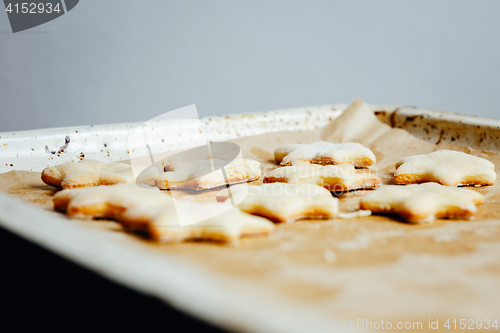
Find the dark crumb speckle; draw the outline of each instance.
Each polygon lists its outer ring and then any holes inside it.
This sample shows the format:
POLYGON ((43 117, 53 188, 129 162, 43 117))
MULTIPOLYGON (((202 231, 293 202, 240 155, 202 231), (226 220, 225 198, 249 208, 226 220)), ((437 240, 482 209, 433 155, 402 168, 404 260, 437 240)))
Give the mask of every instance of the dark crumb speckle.
POLYGON ((63 152, 68 148, 70 141, 70 137, 68 134, 65 138, 65 144, 59 148, 58 152, 57 153, 59 154, 63 152))
POLYGON ((50 151, 47 145, 45 148, 45 152, 50 154, 54 154, 57 152, 53 151, 50 151))
POLYGON ((436 145, 440 143, 443 139, 445 135, 445 131, 443 129, 440 133, 440 136, 437 142, 435 143, 436 145))

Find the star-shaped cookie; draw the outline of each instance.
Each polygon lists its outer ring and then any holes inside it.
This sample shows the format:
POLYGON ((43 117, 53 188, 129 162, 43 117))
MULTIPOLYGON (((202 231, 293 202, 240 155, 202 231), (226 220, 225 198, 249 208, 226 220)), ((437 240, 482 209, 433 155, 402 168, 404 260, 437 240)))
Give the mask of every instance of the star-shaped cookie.
POLYGON ((360 209, 370 210, 374 213, 390 213, 399 215, 408 222, 417 223, 431 222, 436 218, 469 218, 477 212, 477 206, 483 203, 483 196, 479 193, 470 189, 449 187, 434 183, 426 183, 403 186, 385 186, 368 194, 361 199, 360 205, 360 209))
POLYGON ((235 159, 229 163, 222 159, 214 158, 212 159, 198 160, 190 162, 174 161, 165 163, 164 168, 165 172, 160 174, 154 185, 161 189, 180 189, 203 190, 214 188, 229 184, 233 184, 256 180, 260 178, 261 174, 260 163, 254 160, 248 159, 235 159), (220 170, 224 168, 225 176, 220 170))
POLYGON ((79 162, 72 162, 45 168, 42 173, 41 177, 42 181, 51 186, 64 189, 92 186, 107 185, 122 183, 135 183, 131 166, 121 162, 107 163, 94 160, 83 160, 79 162))
POLYGON ((119 219, 127 215, 129 211, 140 210, 144 215, 145 220, 151 215, 147 212, 152 212, 158 209, 168 209, 172 207, 173 201, 169 194, 163 193, 154 187, 148 188, 144 188, 135 184, 116 184, 116 185, 67 189, 58 192, 53 196, 54 209, 58 211, 65 212, 71 216, 89 216, 99 218, 114 218, 119 219))
MULTIPOLYGON (((123 221, 122 225, 127 229, 145 232, 154 240, 167 243, 191 240, 202 240, 222 242, 235 243, 239 238, 258 235, 265 235, 274 231, 274 224, 267 219, 242 212, 239 208, 234 207, 216 216, 188 226, 180 227, 176 215, 171 212, 159 214, 146 225, 132 221, 123 221)), ((213 209, 217 209, 218 203, 198 203, 199 206, 193 206, 194 213, 199 213, 213 209)))
POLYGON ((222 204, 214 203, 199 203, 193 202, 175 203, 169 194, 160 191, 156 188, 146 189, 134 184, 120 184, 116 185, 63 190, 55 194, 53 200, 55 209, 64 212, 71 216, 82 216, 108 218, 116 219, 126 230, 138 232, 145 234, 154 241, 169 243, 191 240, 202 240, 226 242, 234 242, 239 238, 252 235, 268 234, 274 231, 274 224, 266 219, 241 212, 239 208, 233 207, 213 217, 203 220, 204 214, 215 210, 219 210, 222 204), (188 226, 181 226, 177 214, 180 208, 200 217, 202 221, 188 226))
POLYGON ((366 167, 375 164, 376 158, 373 152, 369 149, 358 143, 351 142, 341 143, 334 143, 322 141, 318 141, 310 144, 289 144, 281 146, 275 150, 274 156, 276 161, 282 166, 286 166, 309 163, 315 164, 326 165, 349 163, 358 167, 366 167))
POLYGON ((264 183, 283 182, 291 184, 316 184, 334 192, 342 192, 365 188, 371 188, 379 186, 382 182, 378 176, 367 172, 358 173, 352 164, 342 163, 344 164, 323 166, 317 165, 303 165, 282 167, 272 170, 269 174, 264 177, 264 183))
POLYGON ((486 159, 460 152, 449 150, 441 150, 426 154, 407 157, 398 162, 395 167, 394 180, 396 184, 411 184, 429 182, 435 182, 448 186, 471 185, 491 185, 496 181, 495 165, 486 159))
POLYGON ((264 217, 275 222, 291 222, 299 219, 310 218, 321 218, 325 219, 334 218, 338 213, 338 199, 332 196, 330 192, 324 188, 313 184, 299 184, 271 183, 273 184, 253 185, 249 186, 243 185, 237 185, 232 187, 227 191, 222 191, 217 194, 217 200, 222 201, 227 200, 230 194, 235 202, 239 202, 238 207, 243 211, 247 213, 264 217))

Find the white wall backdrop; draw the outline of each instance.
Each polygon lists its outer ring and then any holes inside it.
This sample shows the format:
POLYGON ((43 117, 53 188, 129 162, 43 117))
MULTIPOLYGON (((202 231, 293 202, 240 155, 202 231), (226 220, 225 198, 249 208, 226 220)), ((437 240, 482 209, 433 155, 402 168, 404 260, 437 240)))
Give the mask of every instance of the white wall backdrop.
POLYGON ((12 34, 6 13, 0 13, 0 131, 145 120, 167 111, 195 103, 201 116, 227 114, 334 103, 349 103, 359 96, 370 103, 411 105, 480 116, 499 117, 500 93, 500 19, 500 1, 395 1, 240 1, 82 0, 72 11, 58 19, 24 32, 12 34))

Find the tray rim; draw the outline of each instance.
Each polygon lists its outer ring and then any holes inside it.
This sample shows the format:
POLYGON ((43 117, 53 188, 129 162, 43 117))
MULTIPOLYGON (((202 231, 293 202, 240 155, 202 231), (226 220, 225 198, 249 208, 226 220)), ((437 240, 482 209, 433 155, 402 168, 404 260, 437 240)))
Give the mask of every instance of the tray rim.
MULTIPOLYGON (((186 281, 185 275, 173 275, 172 271, 162 273, 165 279, 163 283, 153 283, 146 277, 136 275, 142 271, 137 269, 137 260, 131 262, 130 258, 140 256, 140 252, 134 252, 118 244, 112 244, 117 247, 111 251, 112 255, 103 255, 102 247, 109 249, 108 241, 99 239, 98 233, 81 226, 68 224, 67 219, 11 197, 4 193, 0 193, 0 226, 77 263, 111 280, 146 294, 154 295, 180 309, 218 326, 229 328, 233 327, 253 332, 281 332, 280 321, 285 318, 277 318, 274 312, 271 317, 252 311, 252 303, 248 302, 239 307, 234 307, 233 312, 228 314, 224 304, 229 300, 217 298, 215 293, 207 295, 203 303, 189 304, 185 302, 186 296, 193 296, 193 291, 185 286, 172 288, 165 287, 165 281, 186 281), (35 225, 28 223, 35 217, 40 221, 35 225), (99 246, 84 246, 89 243, 98 242, 99 246), (257 323, 267 322, 268 326, 263 327, 257 323), (52 232, 54 225, 59 232, 52 232), (78 233, 78 238, 72 239, 67 236, 75 237, 78 233), (117 263, 116 256, 121 258, 117 263), (116 252, 117 248, 124 252, 116 252)), ((385 111, 386 120, 388 116, 393 125, 403 128, 403 119, 417 115, 426 115, 426 120, 447 123, 451 122, 457 125, 496 127, 497 120, 471 116, 465 116, 427 109, 390 106, 370 106, 375 110, 385 111)), ((272 111, 266 113, 208 117, 201 119, 207 124, 220 124, 232 121, 237 125, 238 121, 244 121, 251 117, 258 122, 265 119, 288 116, 295 121, 308 118, 310 111, 326 113, 314 123, 303 129, 319 128, 332 113, 328 114, 325 109, 335 107, 336 115, 340 115, 347 105, 340 104, 329 106, 272 111)), ((118 125, 118 124, 35 130, 16 132, 16 135, 37 136, 40 131, 50 136, 59 136, 70 130, 109 130, 112 126, 117 131, 123 131, 123 127, 133 126, 134 122, 118 125)), ((199 271, 200 268, 172 257, 167 260, 170 265, 182 267, 182 271, 199 271)), ((221 282, 212 282, 209 271, 203 271, 203 279, 193 280, 190 285, 206 286, 206 281, 216 285, 221 282)), ((155 258, 151 264, 160 263, 165 264, 165 258, 155 258)), ((1 142, 10 138, 4 133, 0 133, 1 142)), ((287 309, 287 304, 274 304, 283 309, 287 309)), ((307 311, 307 309, 289 309, 293 311, 307 311)), ((0 167, 0 172, 12 170, 0 167)), ((0 160, 6 156, 0 153, 0 160)), ((202 274, 192 274, 192 276, 199 276, 202 274)), ((230 283, 237 284, 237 280, 230 283)))

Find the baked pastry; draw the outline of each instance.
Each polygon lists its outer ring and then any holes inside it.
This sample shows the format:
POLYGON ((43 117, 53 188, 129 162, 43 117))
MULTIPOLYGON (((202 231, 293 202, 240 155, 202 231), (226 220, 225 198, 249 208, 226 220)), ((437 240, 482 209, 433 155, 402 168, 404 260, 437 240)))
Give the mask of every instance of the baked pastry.
POLYGON ((440 150, 428 154, 418 155, 407 157, 403 159, 396 164, 396 171, 394 175, 394 181, 398 184, 411 184, 429 182, 435 182, 448 186, 471 185, 492 185, 496 179, 495 167, 493 163, 485 159, 461 152, 449 150, 440 150))
POLYGON ((251 181, 259 179, 261 175, 260 163, 254 160, 248 159, 236 159, 229 163, 223 159, 213 158, 214 159, 199 160, 190 162, 174 161, 164 163, 164 168, 165 172, 160 174, 155 182, 156 186, 161 189, 179 189, 202 190, 210 189, 226 185, 251 181))
POLYGON ((321 218, 325 219, 334 218, 338 212, 338 199, 332 196, 330 192, 324 188, 313 184, 297 184, 273 183, 272 184, 254 185, 250 186, 244 185, 236 185, 225 191, 221 191, 217 196, 217 201, 225 201, 231 196, 241 210, 247 213, 264 217, 274 222, 291 222, 299 219, 310 218, 321 218))
POLYGON ((471 218, 477 211, 477 206, 483 204, 483 196, 474 190, 462 188, 456 188, 445 186, 435 183, 425 183, 425 184, 401 186, 385 186, 373 192, 368 194, 361 199, 360 208, 364 210, 370 210, 374 213, 391 214, 397 214, 408 222, 417 223, 431 222, 437 218, 471 218))
POLYGON ((110 185, 121 183, 135 183, 131 166, 122 162, 107 163, 94 160, 83 160, 79 162, 71 162, 45 168, 42 172, 41 177, 42 181, 48 185, 58 188, 67 189, 91 186, 110 185))
POLYGON ((366 167, 375 164, 376 158, 373 152, 369 149, 358 143, 351 142, 341 143, 334 143, 322 141, 318 141, 310 144, 289 144, 281 146, 275 150, 274 155, 277 162, 282 166, 287 166, 308 163, 324 165, 332 165, 336 164, 349 163, 357 167, 366 167))
POLYGON ((282 167, 272 170, 269 174, 264 177, 264 183, 283 182, 290 184, 315 184, 323 187, 333 192, 342 192, 360 189, 373 188, 381 185, 382 181, 379 177, 368 172, 357 172, 352 164, 342 163, 344 164, 323 166, 317 165, 303 165, 282 167))
POLYGON ((137 232, 155 241, 168 243, 192 240, 201 240, 225 242, 234 242, 245 236, 270 234, 274 229, 273 223, 265 219, 242 212, 239 208, 233 207, 221 210, 222 204, 215 203, 175 202, 168 193, 161 192, 156 188, 144 188, 134 184, 117 184, 119 185, 92 187, 75 189, 67 189, 56 193, 53 199, 55 210, 66 212, 71 216, 83 216, 95 218, 113 218, 127 230, 137 232), (185 225, 178 217, 180 210, 193 214, 192 219, 201 222, 185 225), (206 219, 204 213, 218 210, 222 213, 206 219))

